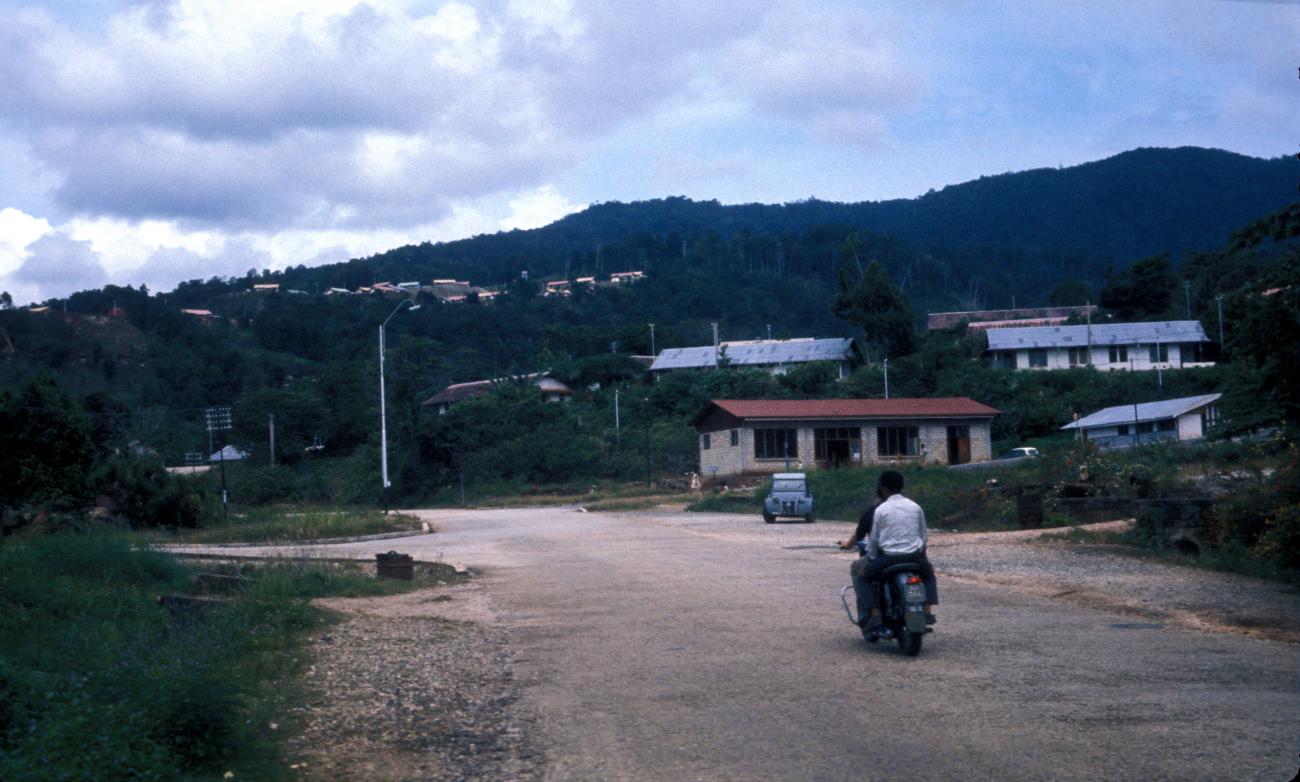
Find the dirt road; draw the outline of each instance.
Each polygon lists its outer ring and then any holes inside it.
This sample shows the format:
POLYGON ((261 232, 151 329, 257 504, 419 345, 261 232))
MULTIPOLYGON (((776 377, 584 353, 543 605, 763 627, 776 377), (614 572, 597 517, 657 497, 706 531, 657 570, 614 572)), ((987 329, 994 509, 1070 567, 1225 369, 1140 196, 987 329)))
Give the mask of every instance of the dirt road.
POLYGON ((849 525, 767 525, 747 516, 665 513, 592 514, 554 509, 420 513, 441 532, 409 539, 343 544, 322 551, 366 557, 391 549, 468 565, 481 573, 471 592, 445 603, 450 616, 491 621, 508 630, 515 680, 537 727, 536 741, 548 780, 730 780, 925 779, 1078 780, 1288 780, 1296 773, 1300 720, 1296 673, 1300 672, 1300 599, 1291 591, 1244 579, 1134 561, 1063 545, 1041 545, 1007 536, 934 535, 930 550, 941 575, 940 623, 918 659, 903 657, 894 646, 867 647, 848 623, 837 599, 851 558, 828 547, 849 525), (1234 622, 1222 602, 1250 620, 1234 622))

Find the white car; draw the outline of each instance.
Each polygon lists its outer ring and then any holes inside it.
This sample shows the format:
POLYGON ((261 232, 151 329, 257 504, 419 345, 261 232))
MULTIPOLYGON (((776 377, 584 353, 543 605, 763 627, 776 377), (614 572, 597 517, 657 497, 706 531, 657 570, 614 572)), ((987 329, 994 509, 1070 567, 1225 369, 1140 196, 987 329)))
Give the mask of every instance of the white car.
POLYGON ((1034 447, 1018 447, 1010 450, 1003 458, 1008 459, 1035 458, 1040 456, 1039 450, 1034 447))

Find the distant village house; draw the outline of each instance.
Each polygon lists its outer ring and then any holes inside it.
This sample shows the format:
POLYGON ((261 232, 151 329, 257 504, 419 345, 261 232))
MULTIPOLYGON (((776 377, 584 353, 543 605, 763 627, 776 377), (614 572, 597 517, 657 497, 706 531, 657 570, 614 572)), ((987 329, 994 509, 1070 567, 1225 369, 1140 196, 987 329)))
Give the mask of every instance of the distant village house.
POLYGON ((531 373, 525 375, 460 383, 449 385, 436 394, 425 400, 421 405, 435 407, 437 414, 445 415, 453 404, 485 395, 500 385, 512 382, 525 382, 536 386, 545 400, 549 402, 562 401, 572 396, 573 390, 562 382, 544 373, 531 373))
POLYGON ((1215 393, 1206 395, 1110 407, 1095 412, 1061 427, 1064 431, 1076 431, 1084 438, 1102 448, 1121 447, 1160 441, 1193 441, 1202 439, 1219 418, 1218 402, 1222 395, 1215 393))

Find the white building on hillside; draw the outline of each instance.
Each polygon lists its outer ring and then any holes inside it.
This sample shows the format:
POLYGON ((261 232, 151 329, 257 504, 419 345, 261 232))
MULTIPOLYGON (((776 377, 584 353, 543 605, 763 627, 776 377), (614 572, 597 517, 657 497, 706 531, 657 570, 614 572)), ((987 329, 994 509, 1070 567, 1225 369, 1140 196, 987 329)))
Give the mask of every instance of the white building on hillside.
POLYGON ((1172 369, 1214 365, 1202 359, 1203 347, 1209 340, 1198 320, 1176 321, 989 329, 987 333, 987 352, 991 354, 994 366, 1013 369, 1063 369, 1089 366, 1103 370, 1137 370, 1172 369))
POLYGON ((851 338, 816 339, 812 337, 780 340, 725 341, 716 346, 706 346, 665 349, 656 356, 650 370, 656 373, 680 369, 698 369, 725 366, 763 368, 775 374, 782 374, 795 365, 813 362, 834 362, 839 378, 847 377, 856 361, 856 353, 851 338))

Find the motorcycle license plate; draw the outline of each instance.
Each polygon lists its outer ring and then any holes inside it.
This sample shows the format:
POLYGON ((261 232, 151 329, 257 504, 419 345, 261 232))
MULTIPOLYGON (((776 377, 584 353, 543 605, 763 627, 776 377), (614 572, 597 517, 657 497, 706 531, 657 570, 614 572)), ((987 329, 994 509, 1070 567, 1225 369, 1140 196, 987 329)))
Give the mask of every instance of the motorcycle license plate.
POLYGON ((923 584, 906 584, 905 602, 912 603, 917 603, 924 602, 925 593, 923 584))

